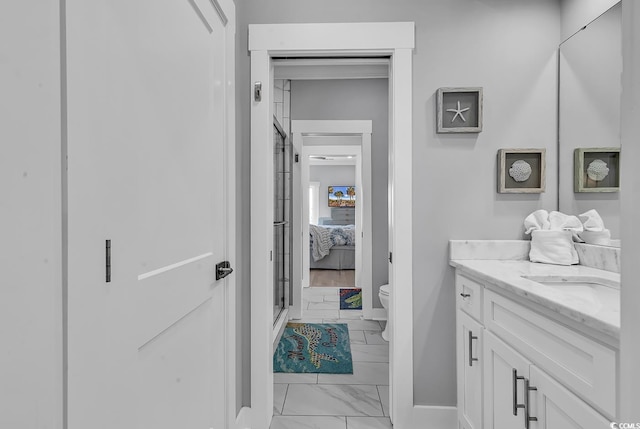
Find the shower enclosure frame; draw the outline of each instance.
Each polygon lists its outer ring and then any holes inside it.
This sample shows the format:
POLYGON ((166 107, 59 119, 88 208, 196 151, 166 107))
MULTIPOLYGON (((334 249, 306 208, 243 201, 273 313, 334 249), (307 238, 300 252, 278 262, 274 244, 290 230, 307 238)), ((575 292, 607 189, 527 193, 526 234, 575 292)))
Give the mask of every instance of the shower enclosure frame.
POLYGON ((292 236, 291 232, 293 213, 293 189, 292 182, 294 149, 287 134, 274 115, 273 119, 274 137, 274 144, 273 151, 274 157, 282 157, 280 165, 274 158, 274 218, 273 225, 274 236, 273 261, 274 313, 273 320, 274 330, 280 334, 288 316, 288 310, 290 302, 292 276, 293 272, 292 255, 292 236), (277 203, 281 200, 281 206, 277 203))

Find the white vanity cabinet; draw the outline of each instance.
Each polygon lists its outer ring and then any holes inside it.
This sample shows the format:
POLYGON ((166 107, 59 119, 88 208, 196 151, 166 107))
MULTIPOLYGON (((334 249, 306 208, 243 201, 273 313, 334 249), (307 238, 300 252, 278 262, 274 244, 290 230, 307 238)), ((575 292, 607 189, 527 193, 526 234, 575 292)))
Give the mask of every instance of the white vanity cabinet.
POLYGON ((529 385, 538 390, 532 391, 529 415, 538 420, 531 423, 531 428, 557 429, 575 428, 598 429, 610 427, 610 420, 605 418, 577 396, 572 393, 544 372, 535 366, 531 366, 529 385))
POLYGON ((456 318, 457 346, 457 391, 459 422, 460 429, 482 429, 483 402, 482 379, 483 375, 482 362, 484 335, 484 328, 481 323, 482 301, 482 285, 462 276, 456 276, 456 290, 457 312, 456 318))
POLYGON ((460 428, 469 429, 482 429, 482 371, 482 354, 484 338, 484 328, 463 311, 458 311, 457 318, 457 344, 458 350, 457 359, 458 381, 458 404, 460 423, 460 428))
POLYGON ((483 358, 483 369, 485 376, 484 390, 485 406, 486 413, 483 427, 498 429, 517 429, 525 427, 525 383, 530 377, 529 371, 531 363, 520 354, 507 345, 490 332, 485 333, 485 352, 483 358))
POLYGON ((614 418, 616 409, 617 349, 567 326, 560 319, 547 316, 544 309, 536 310, 523 304, 524 298, 513 299, 495 287, 486 287, 480 282, 457 272, 456 277, 456 291, 458 406, 459 429, 597 429, 607 427, 614 418))

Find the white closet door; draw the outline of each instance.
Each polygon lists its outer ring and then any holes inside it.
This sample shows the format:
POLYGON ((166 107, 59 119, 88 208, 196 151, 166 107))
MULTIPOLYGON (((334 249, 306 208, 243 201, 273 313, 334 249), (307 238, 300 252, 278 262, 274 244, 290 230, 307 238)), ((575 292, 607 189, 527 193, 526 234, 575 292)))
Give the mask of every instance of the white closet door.
POLYGON ((226 259, 226 196, 225 141, 227 134, 227 80, 228 36, 225 9, 213 0, 93 0, 67 0, 67 18, 69 269, 68 306, 68 428, 226 428, 225 365, 226 280, 215 281, 215 264, 226 259), (111 239, 111 282, 105 282, 105 243, 111 239))

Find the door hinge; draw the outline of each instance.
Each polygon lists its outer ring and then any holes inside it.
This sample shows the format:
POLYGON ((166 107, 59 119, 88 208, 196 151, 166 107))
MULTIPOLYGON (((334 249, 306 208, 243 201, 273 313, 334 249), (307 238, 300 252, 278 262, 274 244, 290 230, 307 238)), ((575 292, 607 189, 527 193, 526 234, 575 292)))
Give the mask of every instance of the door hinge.
POLYGON ((258 81, 257 80, 254 84, 254 101, 259 102, 262 100, 262 83, 258 81))
POLYGON ((393 256, 392 252, 389 252, 389 263, 393 263, 393 256))

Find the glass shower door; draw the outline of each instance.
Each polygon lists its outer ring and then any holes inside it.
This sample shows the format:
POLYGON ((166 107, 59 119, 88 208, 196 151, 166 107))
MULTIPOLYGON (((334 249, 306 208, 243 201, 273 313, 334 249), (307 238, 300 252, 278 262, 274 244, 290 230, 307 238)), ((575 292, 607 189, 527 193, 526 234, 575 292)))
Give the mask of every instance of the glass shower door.
POLYGON ((285 132, 274 117, 274 160, 274 213, 273 232, 274 236, 273 263, 274 312, 273 319, 274 325, 283 310, 288 307, 288 302, 291 272, 292 267, 290 262, 291 236, 290 232, 291 224, 291 178, 292 151, 285 132))

